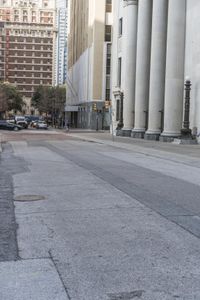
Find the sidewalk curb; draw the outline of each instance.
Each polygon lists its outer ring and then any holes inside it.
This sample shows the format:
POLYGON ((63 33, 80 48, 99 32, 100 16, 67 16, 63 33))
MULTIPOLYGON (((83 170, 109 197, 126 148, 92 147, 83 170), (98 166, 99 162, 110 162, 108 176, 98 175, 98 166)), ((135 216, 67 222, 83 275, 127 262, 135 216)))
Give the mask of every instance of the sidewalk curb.
POLYGON ((2 145, 1 147, 2 141, 2 134, 0 132, 0 154, 2 151, 2 145))
MULTIPOLYGON (((72 133, 63 133, 65 134, 77 139, 77 140, 81 140, 87 142, 93 142, 99 144, 110 146, 123 150, 134 151, 132 152, 139 153, 145 155, 156 157, 160 159, 163 159, 176 160, 180 163, 192 163, 192 164, 196 163, 199 159, 198 157, 188 155, 188 154, 179 153, 175 152, 171 152, 163 149, 147 148, 140 146, 142 145, 132 144, 122 143, 119 141, 113 141, 98 139, 93 137, 89 137, 84 135, 72 133)), ((200 145, 197 144, 198 149, 200 145)))

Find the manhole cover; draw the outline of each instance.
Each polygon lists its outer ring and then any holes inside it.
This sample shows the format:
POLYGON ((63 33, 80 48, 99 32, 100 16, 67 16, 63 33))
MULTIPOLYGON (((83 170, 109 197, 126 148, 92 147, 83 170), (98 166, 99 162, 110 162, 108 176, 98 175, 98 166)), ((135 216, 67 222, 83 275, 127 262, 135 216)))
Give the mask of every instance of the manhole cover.
POLYGON ((141 298, 144 291, 140 290, 137 290, 132 292, 126 293, 122 293, 112 294, 108 294, 109 299, 112 300, 131 300, 137 298, 141 298))
POLYGON ((14 201, 26 202, 31 201, 37 201, 44 200, 45 198, 44 196, 40 195, 18 195, 20 196, 16 196, 14 199, 14 201))

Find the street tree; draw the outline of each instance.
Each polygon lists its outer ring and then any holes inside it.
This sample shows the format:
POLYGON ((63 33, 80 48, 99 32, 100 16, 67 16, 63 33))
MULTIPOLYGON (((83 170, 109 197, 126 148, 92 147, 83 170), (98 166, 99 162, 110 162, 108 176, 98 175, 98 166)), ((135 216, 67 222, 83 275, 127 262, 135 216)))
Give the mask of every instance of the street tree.
POLYGON ((59 121, 57 120, 59 119, 62 123, 63 121, 63 114, 66 101, 66 87, 64 86, 57 86, 53 88, 53 99, 55 99, 53 103, 54 103, 54 108, 53 106, 54 112, 54 123, 59 121))
POLYGON ((41 114, 45 113, 46 115, 50 113, 52 109, 51 100, 52 95, 51 97, 52 92, 51 91, 51 87, 44 86, 40 85, 36 90, 33 95, 31 101, 32 106, 36 108, 40 113, 41 114))
POLYGON ((54 126, 63 115, 66 98, 66 88, 63 86, 55 86, 57 87, 49 86, 39 86, 34 93, 31 102, 33 107, 35 107, 40 113, 41 114, 46 114, 46 116, 50 114, 51 116, 52 122, 54 126))
POLYGON ((23 107, 25 105, 25 101, 24 103, 22 96, 19 92, 16 87, 9 83, 0 83, 0 113, 1 117, 4 115, 8 112, 14 111, 18 111, 21 112, 23 107))

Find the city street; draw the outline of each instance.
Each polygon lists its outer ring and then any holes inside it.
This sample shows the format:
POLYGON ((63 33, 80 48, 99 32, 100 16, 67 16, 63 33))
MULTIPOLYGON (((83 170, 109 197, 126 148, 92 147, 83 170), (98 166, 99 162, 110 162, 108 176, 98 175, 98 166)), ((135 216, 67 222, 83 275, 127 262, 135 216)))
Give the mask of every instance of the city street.
POLYGON ((168 143, 153 142, 128 138, 112 137, 109 133, 99 132, 51 130, 46 131, 24 130, 20 132, 12 132, 0 131, 1 150, 0 159, 0 299, 5 300, 128 300, 132 299, 151 300, 200 300, 200 145, 179 145, 168 143))

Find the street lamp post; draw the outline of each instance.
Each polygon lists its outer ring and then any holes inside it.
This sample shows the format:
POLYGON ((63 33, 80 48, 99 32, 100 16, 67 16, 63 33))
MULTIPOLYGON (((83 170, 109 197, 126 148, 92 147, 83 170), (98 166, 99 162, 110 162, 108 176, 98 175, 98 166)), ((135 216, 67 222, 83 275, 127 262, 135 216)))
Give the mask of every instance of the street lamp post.
POLYGON ((189 120, 190 108, 190 99, 191 85, 192 85, 190 80, 188 77, 185 82, 185 99, 184 112, 184 116, 183 127, 181 131, 181 136, 184 138, 191 138, 191 129, 189 128, 190 124, 189 120))
POLYGON ((119 122, 117 127, 119 128, 117 129, 122 129, 124 125, 123 122, 123 108, 124 94, 123 92, 120 92, 120 109, 119 122))

